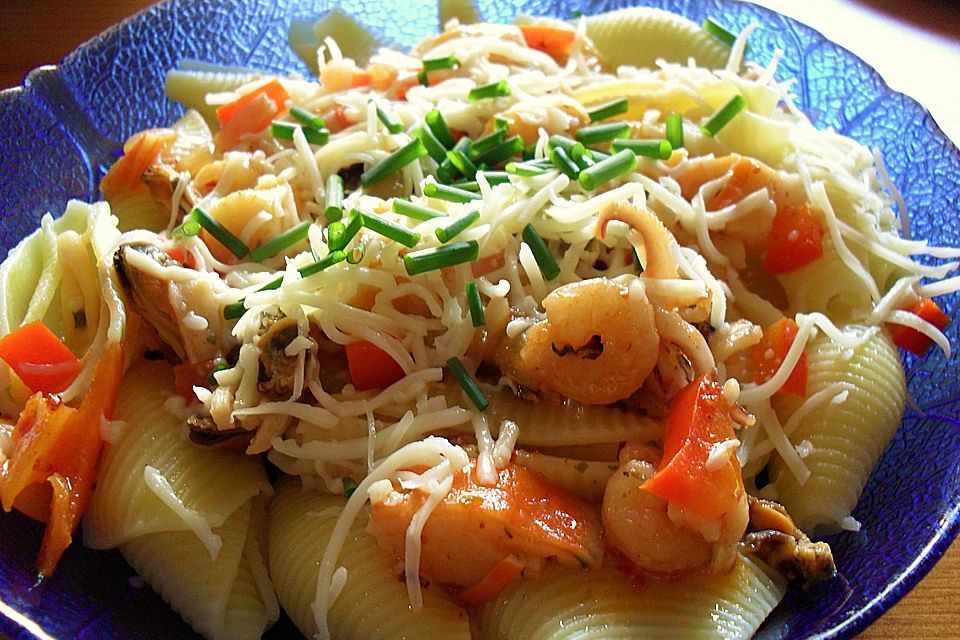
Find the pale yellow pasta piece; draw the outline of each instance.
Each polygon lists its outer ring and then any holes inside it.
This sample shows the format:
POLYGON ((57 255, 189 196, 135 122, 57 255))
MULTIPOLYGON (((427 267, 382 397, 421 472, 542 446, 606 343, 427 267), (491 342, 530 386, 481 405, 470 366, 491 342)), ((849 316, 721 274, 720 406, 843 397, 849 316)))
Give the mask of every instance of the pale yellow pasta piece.
MULTIPOLYGON (((339 566, 346 567, 347 575, 343 589, 328 613, 329 627, 334 640, 393 640, 399 638, 417 638, 470 640, 468 615, 435 588, 423 588, 423 608, 419 613, 411 611, 405 585, 391 569, 389 561, 380 554, 375 539, 365 531, 366 517, 362 516, 352 527, 339 558, 339 566)), ((287 480, 281 484, 269 508, 268 565, 281 605, 299 629, 308 637, 313 637, 317 631, 313 609, 320 561, 335 524, 345 503, 345 499, 302 489, 298 480, 287 480)))
POLYGON ((319 72, 318 61, 318 49, 324 45, 327 37, 333 38, 345 58, 353 59, 358 65, 365 65, 371 56, 382 43, 365 27, 340 8, 334 7, 317 21, 293 20, 288 33, 288 43, 315 75, 319 72))
POLYGON ((829 238, 824 238, 824 257, 793 271, 777 277, 783 287, 789 302, 788 315, 818 311, 824 313, 838 323, 845 323, 866 317, 874 306, 869 291, 862 281, 841 259, 834 248, 829 238))
POLYGON ((574 571, 553 565, 537 578, 517 580, 483 608, 481 615, 481 637, 485 640, 603 640, 619 638, 660 640, 670 638, 688 640, 749 638, 784 595, 785 582, 767 567, 743 555, 730 573, 718 576, 688 576, 671 580, 648 578, 640 585, 609 566, 599 571, 574 571))
POLYGON ((703 31, 698 25, 687 19, 670 12, 655 8, 643 7, 618 10, 586 18, 587 33, 604 60, 613 67, 624 65, 640 67, 652 67, 660 57, 672 62, 686 63, 689 57, 694 58, 700 67, 719 68, 725 67, 730 50, 718 40, 703 31))
POLYGON ((813 446, 804 460, 812 475, 802 486, 778 456, 772 458, 770 476, 778 492, 778 498, 801 528, 809 533, 816 528, 836 529, 855 506, 873 468, 901 421, 906 395, 905 380, 898 352, 886 335, 880 331, 851 352, 835 344, 827 336, 819 336, 808 345, 808 396, 834 383, 843 382, 850 385, 847 395, 809 412, 789 436, 794 445, 806 440, 813 446))
POLYGON ((439 23, 442 29, 451 19, 457 19, 460 24, 473 24, 481 21, 481 17, 478 10, 472 0, 438 0, 438 9, 439 23))
POLYGON ((538 473, 551 483, 568 491, 587 501, 597 503, 602 501, 607 481, 618 468, 620 463, 576 459, 549 455, 521 450, 516 450, 513 461, 518 465, 538 473))
POLYGON ((168 98, 200 113, 209 125, 218 125, 216 114, 217 105, 209 105, 206 101, 207 94, 232 91, 245 84, 261 77, 259 73, 244 70, 220 69, 210 65, 210 67, 202 66, 198 68, 172 69, 167 72, 164 84, 164 92, 168 98))
POLYGON ((211 559, 208 550, 192 532, 178 531, 146 534, 121 545, 120 550, 127 562, 195 629, 209 640, 257 640, 279 616, 279 608, 265 567, 262 548, 265 540, 265 515, 261 498, 240 507, 220 526, 212 530, 224 542, 215 560, 211 559))

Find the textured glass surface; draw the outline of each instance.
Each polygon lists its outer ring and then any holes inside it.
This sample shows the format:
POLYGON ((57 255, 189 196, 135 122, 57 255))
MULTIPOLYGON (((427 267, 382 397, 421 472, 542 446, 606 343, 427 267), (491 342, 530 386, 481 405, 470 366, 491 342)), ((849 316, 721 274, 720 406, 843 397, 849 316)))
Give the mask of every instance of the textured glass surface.
MULTIPOLYGON (((57 68, 40 69, 29 76, 23 88, 0 93, 0 240, 4 252, 35 227, 43 211, 60 212, 68 198, 95 199, 97 181, 125 138, 140 129, 170 123, 182 110, 163 97, 163 72, 182 58, 307 74, 306 68, 286 46, 286 27, 293 18, 317 17, 336 3, 393 43, 408 45, 439 28, 435 0, 419 1, 195 0, 166 2, 114 28, 74 52, 57 68)), ((822 633, 829 637, 847 637, 862 629, 912 587, 945 550, 960 528, 960 399, 957 387, 958 366, 933 349, 927 359, 907 361, 910 390, 922 412, 911 409, 871 479, 854 516, 863 523, 863 531, 831 537, 841 576, 805 592, 792 591, 758 635, 763 638, 797 638, 822 633)), ((833 127, 866 144, 879 146, 912 214, 915 235, 942 244, 960 244, 960 151, 942 134, 928 113, 911 99, 890 90, 863 61, 799 23, 750 4, 716 0, 702 1, 660 0, 648 4, 672 10, 699 22, 709 14, 736 31, 754 21, 760 25, 750 40, 750 58, 765 63, 777 47, 786 51, 778 75, 797 78, 799 103, 819 127, 833 127)), ((34 588, 34 561, 42 533, 40 526, 14 514, 0 517, 0 600, 57 638, 191 638, 193 632, 148 588, 140 587, 118 554, 88 551, 75 543, 67 552, 55 577, 34 588)), ((479 1, 485 19, 506 22, 519 13, 571 17, 577 12, 595 13, 632 4, 628 2, 564 2, 545 0, 479 1)), ((33 636, 13 621, 0 616, 0 629, 16 639, 33 636)), ((281 622, 267 637, 296 637, 290 622, 281 622)), ((957 322, 947 330, 952 343, 959 344, 957 322)), ((957 296, 949 296, 944 306, 954 316, 957 296)))

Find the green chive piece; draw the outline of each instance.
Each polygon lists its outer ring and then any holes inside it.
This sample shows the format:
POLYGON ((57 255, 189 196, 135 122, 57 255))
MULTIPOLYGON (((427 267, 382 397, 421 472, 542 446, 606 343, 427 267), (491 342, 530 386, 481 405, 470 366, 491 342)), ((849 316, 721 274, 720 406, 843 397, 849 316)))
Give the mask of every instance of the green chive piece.
POLYGON ((366 171, 361 176, 361 186, 366 187, 375 184, 398 172, 421 157, 427 155, 427 150, 423 143, 418 137, 392 153, 386 158, 366 171))
POLYGON ((467 156, 464 152, 456 149, 447 152, 447 157, 460 173, 466 178, 471 180, 476 177, 477 167, 467 156))
POLYGON ((746 108, 747 104, 745 98, 739 94, 735 96, 716 112, 701 128, 702 132, 709 137, 713 137, 737 115, 746 108))
POLYGON ((456 56, 451 55, 442 58, 422 59, 423 71, 427 72, 439 70, 452 69, 459 66, 459 61, 456 56))
POLYGON ((683 148, 684 144, 683 119, 681 115, 677 113, 671 113, 665 118, 666 134, 666 139, 671 145, 672 149, 678 149, 683 148))
POLYGON ((667 140, 615 139, 611 144, 611 150, 617 152, 628 149, 638 156, 642 156, 657 159, 667 160, 671 157, 673 149, 671 143, 667 140))
POLYGON ((599 162, 592 166, 580 171, 578 178, 581 185, 586 191, 593 191, 611 180, 636 169, 637 165, 637 158, 633 151, 627 149, 623 149, 612 156, 599 162))
POLYGON ((409 230, 374 214, 358 209, 353 209, 350 214, 357 218, 361 219, 363 227, 367 228, 385 237, 395 241, 409 248, 414 247, 421 239, 421 234, 409 230))
POLYGON ((587 112, 591 122, 596 122, 627 113, 629 106, 628 98, 624 97, 597 107, 587 112))
POLYGON ((595 162, 594 156, 594 152, 578 142, 568 153, 569 157, 577 164, 582 167, 592 166, 595 162))
POLYGON ((338 234, 335 242, 333 239, 328 239, 328 246, 331 251, 344 250, 349 243, 357 234, 363 226, 363 221, 362 217, 353 215, 345 226, 342 233, 338 234))
POLYGON ((530 248, 544 278, 548 281, 555 279, 560 273, 560 268, 550 251, 546 243, 531 224, 527 224, 522 231, 522 237, 524 241, 530 248))
POLYGON ((290 114, 305 127, 311 128, 319 130, 325 128, 325 122, 323 118, 303 108, 296 106, 292 106, 290 109, 290 114))
POLYGON ((455 356, 448 359, 446 364, 448 369, 457 381, 467 397, 479 411, 485 411, 489 405, 488 400, 473 378, 467 372, 459 358, 455 356))
MULTIPOLYGON (((347 256, 341 249, 337 251, 333 251, 324 258, 315 262, 298 269, 299 274, 304 278, 314 275, 338 263, 345 261, 347 256)), ((274 281, 277 282, 277 286, 272 288, 279 287, 280 282, 274 281)), ((282 278, 279 280, 282 282, 282 278)))
POLYGON ((349 500, 353 494, 356 490, 358 485, 356 481, 350 477, 347 476, 342 478, 342 485, 344 498, 349 500))
POLYGON ((418 80, 421 86, 427 87, 429 86, 429 82, 427 74, 425 71, 421 71, 417 73, 418 80))
POLYGON ((571 156, 574 146, 579 143, 575 140, 565 136, 557 135, 553 135, 549 137, 548 146, 550 148, 562 148, 568 156, 571 156))
POLYGON ((494 120, 494 126, 495 130, 501 130, 506 131, 509 127, 509 121, 497 115, 494 120))
POLYGON ((298 225, 282 233, 256 249, 252 250, 249 254, 249 260, 256 262, 260 262, 277 254, 295 245, 303 240, 307 237, 311 222, 305 221, 298 225))
POLYGON ((479 257, 479 243, 474 240, 463 242, 457 242, 440 247, 410 252, 403 256, 404 267, 408 275, 415 275, 426 272, 473 261, 479 257))
POLYGON ((329 132, 326 128, 321 129, 317 129, 284 122, 275 121, 271 123, 270 132, 272 137, 276 139, 289 140, 293 140, 295 131, 299 129, 303 131, 304 136, 308 143, 320 146, 325 145, 329 139, 329 132))
POLYGON ((190 219, 197 223, 239 259, 245 258, 249 252, 249 248, 238 238, 215 219, 199 207, 195 207, 189 214, 190 219))
POLYGON ((344 189, 343 180, 341 176, 337 174, 333 174, 328 177, 326 185, 325 204, 325 216, 328 221, 333 222, 342 219, 343 210, 342 203, 344 195, 344 189))
POLYGON ((544 174, 547 170, 547 169, 526 163, 516 162, 511 162, 506 165, 506 173, 526 177, 538 176, 544 174))
POLYGON ((346 228, 345 224, 339 221, 331 222, 327 227, 327 241, 328 247, 332 250, 345 247, 346 245, 344 238, 346 232, 346 228))
POLYGON ((191 218, 187 218, 183 223, 172 230, 171 234, 174 239, 184 239, 184 238, 197 236, 201 230, 201 226, 196 221, 191 218))
POLYGON ((437 228, 435 231, 437 237, 444 245, 476 222, 480 217, 479 211, 474 210, 457 219, 445 227, 437 228))
POLYGON ((348 264, 355 265, 361 262, 365 255, 365 247, 364 243, 358 243, 346 253, 346 261, 348 264))
POLYGON ((580 128, 575 132, 575 136, 578 141, 586 145, 607 142, 616 138, 624 138, 630 136, 631 126, 628 122, 614 122, 610 123, 589 126, 580 128))
POLYGON ((403 129, 403 125, 389 112, 384 110, 378 103, 375 103, 377 116, 379 120, 389 132, 389 133, 394 134, 400 133, 403 129))
POLYGON ((395 198, 392 202, 392 212, 417 220, 424 221, 440 217, 444 217, 446 214, 431 208, 415 204, 407 200, 395 198))
POLYGON ((509 181, 509 174, 505 171, 481 171, 477 172, 484 177, 491 186, 508 183, 509 181))
MULTIPOLYGON (((320 272, 346 259, 346 254, 342 251, 333 251, 322 259, 298 269, 300 276, 305 278, 320 272)), ((228 320, 240 318, 246 311, 245 299, 242 299, 237 302, 226 305, 224 309, 224 318, 228 320)), ((276 290, 280 287, 283 281, 283 277, 281 276, 261 287, 258 291, 276 290)))
POLYGON ((468 101, 475 102, 484 99, 500 97, 506 97, 511 95, 511 91, 505 79, 500 81, 476 87, 468 92, 468 101))
POLYGON ((434 198, 450 202, 463 203, 481 199, 481 195, 446 185, 429 182, 423 185, 423 192, 425 196, 434 198))
POLYGON ((523 140, 517 135, 506 140, 473 159, 477 165, 484 164, 491 166, 498 164, 505 161, 514 156, 523 152, 524 148, 523 140))
POLYGON ((580 155, 574 158, 572 158, 577 165, 581 171, 593 166, 597 163, 590 156, 583 154, 585 155, 580 155))
POLYGON ((703 31, 723 42, 727 46, 731 48, 734 44, 737 36, 728 30, 713 19, 708 17, 703 22, 701 26, 703 31))
POLYGON ((578 177, 580 169, 563 148, 559 147, 555 147, 550 150, 549 157, 555 168, 559 170, 570 178, 576 180, 578 177))
POLYGON ((215 365, 208 375, 207 378, 208 383, 212 386, 218 386, 219 384, 215 376, 215 374, 221 371, 228 370, 233 368, 229 365, 222 362, 215 365))
POLYGON ((436 138, 446 149, 450 149, 455 145, 456 141, 453 136, 441 113, 437 108, 426 114, 425 118, 425 122, 436 138))
MULTIPOLYGON (((445 158, 437 169, 436 176, 439 181, 443 183, 448 183, 452 181, 460 171, 460 170, 447 153, 445 151, 445 158)), ((463 153, 469 152, 471 140, 465 136, 457 141, 452 150, 463 153)))
POLYGON ((466 284, 466 295, 473 326, 478 327, 485 325, 485 320, 484 309, 476 282, 472 281, 466 284))
POLYGON ((417 127, 410 132, 412 136, 421 140, 426 148, 428 153, 433 160, 438 164, 442 163, 446 158, 446 149, 439 141, 433 133, 428 127, 417 127))
POLYGON ((473 159, 483 154, 492 149, 504 141, 506 134, 506 129, 496 129, 494 132, 473 142, 470 148, 470 155, 473 159))

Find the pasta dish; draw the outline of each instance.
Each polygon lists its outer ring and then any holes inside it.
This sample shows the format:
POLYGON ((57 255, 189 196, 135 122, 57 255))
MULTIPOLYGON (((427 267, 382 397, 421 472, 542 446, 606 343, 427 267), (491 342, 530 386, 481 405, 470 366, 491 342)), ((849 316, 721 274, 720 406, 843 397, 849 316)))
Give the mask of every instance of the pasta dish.
POLYGON ((960 288, 952 273, 960 253, 911 238, 908 213, 877 152, 833 131, 814 128, 776 72, 781 52, 761 65, 746 58, 752 27, 734 35, 710 19, 701 26, 658 9, 629 9, 568 22, 530 17, 509 25, 471 23, 465 13, 406 53, 381 46, 340 10, 292 27, 289 38, 317 79, 186 62, 168 72, 165 90, 186 109, 178 122, 134 134, 101 182, 103 202, 72 202, 11 251, 0 268, 0 503, 47 523, 37 569, 49 577, 78 527, 84 546, 119 550, 135 571, 205 638, 258 638, 285 612, 304 636, 325 639, 750 638, 792 585, 837 578, 826 534, 861 527, 851 514, 908 401, 900 351, 951 350, 942 331, 950 320, 932 299, 960 288))

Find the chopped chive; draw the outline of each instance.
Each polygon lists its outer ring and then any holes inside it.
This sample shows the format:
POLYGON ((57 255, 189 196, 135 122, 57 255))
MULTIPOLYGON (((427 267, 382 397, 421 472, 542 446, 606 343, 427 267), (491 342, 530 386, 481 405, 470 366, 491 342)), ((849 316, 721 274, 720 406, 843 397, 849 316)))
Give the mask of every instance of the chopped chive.
POLYGON ((673 149, 681 149, 684 145, 683 118, 679 113, 671 113, 665 118, 666 135, 666 139, 670 144, 673 149))
POLYGON ((713 137, 737 115, 746 108, 746 101, 742 95, 738 94, 731 99, 712 116, 701 128, 702 132, 709 137, 713 137))
POLYGON ((442 163, 446 158, 446 149, 439 141, 433 133, 428 127, 417 127, 410 132, 412 136, 421 140, 426 148, 428 153, 433 160, 438 164, 442 163))
POLYGON ((467 397, 479 411, 485 411, 489 405, 488 400, 473 378, 467 372, 459 358, 455 356, 448 359, 446 364, 448 369, 457 381, 467 397))
POLYGON ((477 170, 476 166, 464 152, 458 149, 455 149, 447 152, 447 157, 457 170, 466 178, 471 180, 476 177, 477 170))
POLYGON ((580 169, 572 160, 564 149, 560 147, 554 147, 550 152, 549 157, 555 168, 559 170, 568 177, 574 180, 578 178, 580 169))
POLYGON ((466 295, 472 321, 473 327, 479 327, 485 325, 485 320, 484 309, 476 282, 472 281, 466 284, 466 295))
POLYGON ((239 259, 245 258, 249 252, 249 248, 238 238, 215 219, 199 207, 195 207, 189 214, 190 218, 204 229, 239 259))
POLYGON ((456 56, 451 55, 442 58, 422 59, 423 71, 427 72, 439 70, 452 69, 459 66, 459 61, 456 56))
MULTIPOLYGON (((443 161, 439 163, 436 173, 437 180, 443 183, 448 183, 452 181, 460 171, 447 152, 445 152, 443 161)), ((463 153, 467 153, 471 145, 471 140, 465 136, 458 140, 451 151, 455 151, 463 153)))
POLYGON ((577 165, 581 171, 595 165, 596 161, 593 160, 591 156, 583 154, 585 155, 579 155, 572 159, 577 165))
POLYGON ((476 222, 480 217, 479 211, 474 210, 457 219, 445 227, 437 228, 435 231, 437 237, 444 245, 476 222))
POLYGON ((667 140, 615 139, 611 144, 611 150, 617 152, 628 149, 637 155, 657 159, 667 160, 671 157, 673 149, 671 143, 667 140))
POLYGON ((414 247, 421 239, 421 234, 409 230, 374 214, 358 209, 353 209, 351 213, 354 217, 361 219, 363 226, 385 237, 395 241, 409 248, 414 247))
POLYGON ((549 281, 555 279, 560 273, 560 268, 542 237, 538 234, 533 225, 528 223, 524 228, 522 232, 522 237, 524 241, 530 248, 544 278, 549 281))
POLYGON ((473 159, 492 149, 504 141, 506 134, 506 129, 496 129, 494 132, 473 142, 470 148, 470 155, 473 159))
POLYGON ((470 90, 468 94, 468 101, 475 102, 484 99, 500 97, 506 97, 511 95, 511 91, 505 79, 500 81, 476 87, 470 90))
POLYGON ((731 32, 714 20, 708 17, 703 22, 701 26, 702 30, 712 36, 724 43, 727 47, 732 47, 736 40, 736 35, 731 32))
POLYGON ((335 242, 333 239, 328 239, 328 247, 331 251, 344 250, 364 225, 362 217, 356 215, 352 215, 342 232, 338 234, 335 242))
POLYGON ((403 125, 390 113, 382 108, 379 103, 375 103, 375 106, 378 119, 391 134, 395 134, 400 133, 403 129, 403 125))
POLYGON ((576 143, 568 153, 569 157, 576 163, 583 168, 590 166, 595 165, 594 152, 586 147, 581 143, 576 143))
POLYGON ((534 142, 530 144, 525 146, 522 155, 523 161, 534 160, 536 156, 537 142, 534 142))
POLYGON ((187 218, 183 223, 172 230, 171 234, 174 239, 184 239, 184 238, 197 236, 201 230, 201 225, 191 218, 187 218))
POLYGON ((568 156, 570 156, 574 146, 579 143, 575 140, 565 136, 557 135, 553 135, 549 137, 548 146, 550 148, 560 148, 564 150, 568 156))
POLYGON ((491 166, 495 165, 523 152, 524 147, 523 140, 518 136, 513 136, 485 152, 474 159, 475 163, 479 165, 484 164, 491 166))
MULTIPOLYGON (((320 272, 346 259, 346 254, 342 251, 332 251, 332 252, 322 259, 298 269, 300 276, 305 278, 320 272)), ((236 319, 242 316, 246 311, 245 302, 245 298, 233 303, 229 304, 225 306, 223 315, 226 320, 236 319)), ((258 289, 258 292, 278 289, 281 285, 283 281, 283 276, 271 281, 258 289)))
POLYGON ((361 186, 367 187, 395 174, 419 158, 427 154, 426 148, 420 138, 416 138, 392 153, 386 158, 366 171, 361 176, 361 186))
POLYGON ((329 176, 326 184, 325 205, 325 216, 327 220, 331 222, 341 220, 343 211, 342 203, 344 195, 344 187, 342 177, 335 173, 329 176))
POLYGON ((491 186, 508 183, 509 181, 509 174, 504 171, 480 171, 479 173, 484 177, 491 186))
POLYGON ((415 275, 426 272, 473 261, 479 257, 479 243, 474 240, 463 242, 457 242, 439 247, 410 252, 403 256, 404 267, 408 275, 415 275))
POLYGON ((612 156, 597 163, 581 171, 578 178, 581 185, 586 191, 593 191, 611 180, 636 169, 637 163, 636 155, 630 149, 623 149, 612 156))
POLYGON ((607 142, 616 138, 620 138, 629 137, 631 130, 631 125, 626 122, 613 122, 609 123, 589 126, 580 128, 575 132, 575 136, 578 141, 584 144, 593 144, 607 142))
POLYGON ((256 262, 260 262, 277 254, 291 247, 305 239, 308 234, 311 222, 305 221, 298 225, 282 233, 263 245, 251 251, 249 255, 249 260, 256 262))
POLYGON ((229 365, 222 362, 215 365, 208 375, 207 378, 208 383, 212 386, 218 386, 219 384, 215 376, 215 374, 221 371, 228 370, 233 368, 229 365))
POLYGON ((420 85, 425 87, 429 87, 429 82, 427 74, 424 70, 417 73, 417 77, 420 85))
POLYGON ((480 195, 458 188, 445 185, 429 182, 423 185, 423 192, 425 196, 456 203, 464 203, 481 199, 480 195))
POLYGON ((509 121, 501 117, 496 116, 494 120, 494 126, 495 130, 501 130, 506 131, 509 127, 509 121))
POLYGON ((619 115, 625 114, 629 108, 629 100, 625 97, 597 107, 587 112, 591 122, 597 122, 619 115))
POLYGON ((325 128, 325 122, 323 118, 307 110, 297 106, 292 106, 290 109, 290 114, 303 125, 307 127, 319 130, 325 128))
POLYGON ((425 115, 425 122, 436 138, 446 149, 452 148, 456 142, 452 134, 441 113, 438 109, 434 109, 425 115))
POLYGON ((327 227, 327 244, 329 248, 341 248, 347 245, 344 239, 346 228, 345 224, 339 221, 333 221, 327 227))
POLYGON ((356 490, 358 485, 356 481, 352 478, 348 476, 342 477, 342 485, 344 498, 349 500, 353 494, 356 490))
POLYGON ((444 217, 446 214, 431 208, 415 204, 407 200, 394 198, 392 202, 392 212, 417 220, 424 221, 439 217, 444 217))
POLYGON ((302 130, 308 143, 321 146, 326 144, 329 139, 329 132, 326 128, 321 129, 317 129, 284 122, 275 121, 271 123, 270 132, 271 136, 276 139, 289 140, 293 140, 294 134, 297 129, 302 130))
POLYGON ((365 247, 364 243, 358 243, 348 252, 346 252, 346 261, 348 264, 355 265, 360 263, 365 255, 365 247))
MULTIPOLYGON (((341 250, 333 251, 324 258, 320 260, 305 266, 298 269, 299 274, 304 278, 311 276, 345 260, 347 255, 341 250)), ((270 282, 277 285, 271 288, 278 288, 283 278, 270 282)))
POLYGON ((546 168, 538 167, 527 163, 517 162, 511 162, 506 165, 506 173, 526 177, 540 176, 548 170, 546 168))

